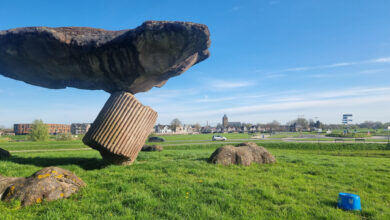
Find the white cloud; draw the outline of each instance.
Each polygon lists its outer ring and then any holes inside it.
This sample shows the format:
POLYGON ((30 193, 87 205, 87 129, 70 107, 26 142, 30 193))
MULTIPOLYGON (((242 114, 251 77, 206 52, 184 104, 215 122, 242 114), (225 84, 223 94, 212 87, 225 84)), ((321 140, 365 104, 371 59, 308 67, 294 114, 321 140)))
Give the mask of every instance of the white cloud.
POLYGON ((334 75, 326 74, 311 74, 313 75, 309 75, 308 77, 313 78, 326 78, 331 77, 334 75))
POLYGON ((362 70, 357 73, 362 74, 370 74, 382 72, 386 71, 383 69, 365 69, 367 70, 362 70))
POLYGON ((366 64, 385 63, 390 63, 390 57, 380 57, 382 58, 377 58, 373 59, 360 61, 354 62, 341 62, 330 64, 322 65, 310 66, 306 66, 287 68, 282 70, 270 72, 266 73, 266 77, 268 75, 275 75, 286 72, 297 72, 313 70, 324 69, 334 68, 350 66, 358 65, 362 64, 366 64))
POLYGON ((231 89, 238 88, 249 87, 254 85, 254 82, 250 81, 229 81, 219 80, 215 80, 211 82, 210 86, 217 89, 231 89))
POLYGON ((372 63, 390 63, 390 57, 382 57, 384 58, 379 58, 371 60, 372 63))
POLYGON ((305 99, 302 97, 282 97, 278 98, 272 99, 272 102, 288 102, 297 101, 301 101, 305 99))
POLYGON ((321 66, 319 67, 324 68, 332 68, 336 67, 349 66, 354 65, 359 63, 353 62, 344 62, 342 63, 337 63, 321 66))
POLYGON ((236 99, 238 97, 230 97, 214 98, 210 98, 207 96, 203 97, 205 98, 200 99, 196 99, 190 102, 201 103, 208 103, 212 102, 213 103, 227 101, 236 99))
POLYGON ((187 97, 191 95, 195 95, 195 94, 199 93, 199 90, 194 88, 182 89, 167 89, 153 88, 152 90, 147 92, 148 93, 140 93, 136 94, 136 96, 140 101, 144 103, 149 104, 153 103, 154 104, 161 103, 165 103, 170 100, 176 99, 179 97, 187 97))
POLYGON ((370 95, 375 96, 377 95, 388 94, 390 95, 390 87, 384 87, 380 88, 353 88, 344 90, 334 91, 325 92, 319 93, 314 97, 319 98, 335 98, 339 97, 356 96, 366 96, 370 95))
POLYGON ((338 67, 349 66, 357 64, 356 62, 343 62, 341 63, 337 63, 325 65, 311 66, 296 67, 292 68, 288 68, 284 70, 278 71, 281 72, 296 72, 312 70, 321 69, 334 68, 338 67))
POLYGON ((266 73, 265 76, 267 78, 278 78, 288 76, 286 74, 276 73, 266 73))

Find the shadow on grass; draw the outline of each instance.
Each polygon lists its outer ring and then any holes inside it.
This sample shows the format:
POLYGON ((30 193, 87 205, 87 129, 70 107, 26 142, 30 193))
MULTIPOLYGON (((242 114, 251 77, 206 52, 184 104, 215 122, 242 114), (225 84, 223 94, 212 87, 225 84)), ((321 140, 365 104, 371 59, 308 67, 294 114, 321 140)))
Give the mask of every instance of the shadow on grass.
POLYGON ((89 170, 102 169, 109 165, 109 164, 105 162, 101 159, 93 158, 71 157, 62 158, 42 157, 37 157, 27 158, 15 156, 8 158, 8 162, 9 161, 20 164, 27 164, 44 167, 52 166, 65 165, 77 165, 83 169, 85 170, 89 170))
POLYGON ((208 162, 209 158, 196 158, 192 160, 196 161, 203 161, 208 162))
POLYGON ((331 200, 324 200, 326 201, 322 201, 321 203, 327 206, 334 207, 332 208, 337 208, 338 204, 337 201, 331 200))
MULTIPOLYGON (((348 211, 344 210, 344 211, 353 213, 359 215, 365 219, 367 218, 368 219, 373 219, 371 218, 375 217, 374 213, 373 213, 369 211, 348 211)), ((338 203, 336 201, 330 200, 327 200, 320 202, 325 205, 329 206, 333 208, 337 208, 338 210, 338 203)))

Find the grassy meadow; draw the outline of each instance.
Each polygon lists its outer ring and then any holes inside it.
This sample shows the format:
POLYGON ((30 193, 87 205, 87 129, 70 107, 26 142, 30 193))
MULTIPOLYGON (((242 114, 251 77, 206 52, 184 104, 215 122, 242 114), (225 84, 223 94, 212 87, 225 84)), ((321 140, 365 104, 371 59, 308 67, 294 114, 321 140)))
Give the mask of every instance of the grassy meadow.
POLYGON ((11 151, 13 156, 10 160, 0 161, 0 174, 7 176, 28 176, 40 169, 49 166, 57 166, 73 171, 89 185, 80 192, 67 199, 39 204, 23 208, 17 200, 11 203, 0 202, 0 219, 390 219, 390 151, 386 144, 329 144, 260 142, 277 158, 277 163, 272 165, 224 166, 207 163, 207 159, 216 148, 225 144, 221 142, 201 145, 192 145, 164 146, 163 152, 141 152, 135 163, 131 166, 123 167, 104 164, 98 152, 91 150, 78 150, 85 147, 80 140, 75 141, 23 142, 1 142, 0 147, 11 151), (347 192, 360 194, 363 212, 350 212, 336 209, 338 192, 347 192), (25 150, 66 149, 69 151, 49 152, 14 152, 25 150))

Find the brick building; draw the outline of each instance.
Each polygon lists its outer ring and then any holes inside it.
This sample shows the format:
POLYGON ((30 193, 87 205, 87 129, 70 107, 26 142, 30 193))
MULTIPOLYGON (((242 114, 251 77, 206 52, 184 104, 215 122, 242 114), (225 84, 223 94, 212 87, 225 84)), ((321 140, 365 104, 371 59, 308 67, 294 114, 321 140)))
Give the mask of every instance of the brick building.
POLYGON ((86 134, 89 129, 91 125, 90 123, 72 123, 71 126, 71 132, 73 135, 86 134))
MULTIPOLYGON (((70 133, 71 131, 71 127, 70 125, 60 124, 46 124, 48 127, 50 135, 51 134, 70 133)), ((20 135, 29 134, 31 129, 32 129, 32 124, 14 124, 14 132, 16 135, 20 135)))

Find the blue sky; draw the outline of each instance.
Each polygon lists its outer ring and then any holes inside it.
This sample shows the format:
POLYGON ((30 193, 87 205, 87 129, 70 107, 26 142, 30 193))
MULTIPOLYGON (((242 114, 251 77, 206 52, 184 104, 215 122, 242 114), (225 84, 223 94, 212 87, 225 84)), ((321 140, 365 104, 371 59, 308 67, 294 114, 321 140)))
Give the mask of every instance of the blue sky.
MULTIPOLYGON (((327 123, 340 123, 342 113, 352 113, 355 122, 370 120, 390 122, 390 0, 280 0, 170 1, 127 1, 123 0, 63 1, 25 1, 0 1, 0 30, 28 26, 87 26, 115 30, 134 28, 149 20, 191 21, 208 25, 211 35, 210 58, 194 66, 180 76, 173 78, 162 88, 154 88, 148 92, 135 95, 144 104, 150 106, 159 113, 158 123, 169 123, 175 116, 185 123, 217 124, 225 113, 229 116, 229 120, 256 123, 264 123, 277 120, 283 123, 295 119, 299 114, 311 119, 315 117, 327 123)), ((28 123, 38 118, 50 123, 92 122, 110 95, 106 92, 74 89, 52 90, 33 86, 0 76, 0 125, 11 127, 13 123, 28 123)))

